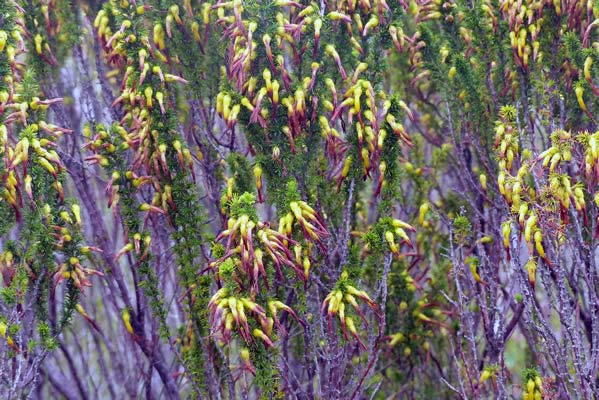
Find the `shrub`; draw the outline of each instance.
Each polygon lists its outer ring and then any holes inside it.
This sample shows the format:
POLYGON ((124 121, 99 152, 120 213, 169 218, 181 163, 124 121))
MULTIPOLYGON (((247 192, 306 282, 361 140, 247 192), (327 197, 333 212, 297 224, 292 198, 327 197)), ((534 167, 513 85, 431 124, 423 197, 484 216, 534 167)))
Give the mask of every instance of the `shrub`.
POLYGON ((0 158, 1 194, 0 392, 2 397, 147 398, 404 398, 592 398, 597 391, 598 312, 596 260, 599 154, 595 76, 599 57, 595 26, 599 12, 593 2, 431 1, 360 0, 322 2, 268 1, 33 1, 0 2, 0 158))

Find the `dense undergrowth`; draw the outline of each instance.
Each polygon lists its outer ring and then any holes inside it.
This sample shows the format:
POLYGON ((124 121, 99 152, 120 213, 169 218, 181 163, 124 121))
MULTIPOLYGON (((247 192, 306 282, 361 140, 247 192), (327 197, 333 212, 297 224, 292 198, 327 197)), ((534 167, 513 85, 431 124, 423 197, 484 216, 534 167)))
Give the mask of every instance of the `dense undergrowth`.
POLYGON ((435 398, 593 398, 599 390, 599 280, 597 267, 599 148, 597 84, 599 7, 592 0, 516 1, 345 0, 316 2, 284 0, 266 1, 0 0, 0 337, 0 393, 2 398, 296 398, 300 399, 435 398))

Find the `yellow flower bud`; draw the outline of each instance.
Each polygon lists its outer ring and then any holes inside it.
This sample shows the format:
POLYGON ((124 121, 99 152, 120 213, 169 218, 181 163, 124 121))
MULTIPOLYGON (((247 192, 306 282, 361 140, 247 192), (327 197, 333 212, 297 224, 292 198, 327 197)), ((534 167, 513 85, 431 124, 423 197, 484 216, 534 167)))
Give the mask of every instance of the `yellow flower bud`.
POLYGON ((6 31, 2 30, 0 30, 0 53, 3 51, 6 45, 6 42, 8 38, 6 31))
POLYGON ((580 85, 575 87, 575 92, 577 99, 578 103, 582 110, 586 112, 587 110, 586 104, 585 104, 583 96, 584 94, 584 88, 580 85))
POLYGON ((584 76, 586 80, 590 82, 592 80, 591 73, 591 69, 593 62, 593 58, 589 56, 585 59, 584 66, 584 76))
POLYGON ((479 178, 481 185, 482 188, 485 192, 487 189, 487 178, 485 174, 480 174, 479 178))
POLYGON ((448 72, 448 76, 449 80, 453 80, 457 72, 457 70, 455 66, 454 66, 450 68, 448 72))

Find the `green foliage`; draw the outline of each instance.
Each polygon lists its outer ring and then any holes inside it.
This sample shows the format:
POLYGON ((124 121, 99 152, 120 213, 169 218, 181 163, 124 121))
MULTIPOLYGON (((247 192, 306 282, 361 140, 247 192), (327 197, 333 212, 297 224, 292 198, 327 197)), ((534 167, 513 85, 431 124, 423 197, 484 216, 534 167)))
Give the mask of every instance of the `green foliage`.
MULTIPOLYGON (((485 1, 427 2, 386 0, 352 2, 266 1, 199 2, 166 0, 54 1, 0 2, 0 273, 1 343, 8 343, 6 375, 16 379, 13 365, 61 348, 68 368, 78 351, 91 362, 92 379, 74 386, 82 397, 135 395, 143 386, 146 396, 300 398, 384 398, 398 393, 410 397, 504 397, 522 392, 524 398, 551 397, 554 382, 560 395, 591 397, 598 384, 581 365, 591 361, 583 350, 593 346, 596 294, 591 275, 597 235, 599 140, 595 122, 599 113, 597 5, 591 2, 485 1), (96 331, 63 342, 60 337, 69 326, 96 331), (122 389, 103 376, 136 376, 122 389), (527 340, 527 357, 511 357, 515 347, 527 340), (537 369, 525 369, 520 383, 515 373, 533 359, 537 369)), ((44 368, 63 368, 61 355, 48 357, 44 368)), ((38 389, 46 396, 56 395, 46 382, 38 389)))
POLYGON ((257 221, 257 215, 255 207, 255 196, 250 193, 246 192, 238 196, 235 194, 231 202, 230 209, 231 217, 238 218, 246 214, 252 221, 257 221))

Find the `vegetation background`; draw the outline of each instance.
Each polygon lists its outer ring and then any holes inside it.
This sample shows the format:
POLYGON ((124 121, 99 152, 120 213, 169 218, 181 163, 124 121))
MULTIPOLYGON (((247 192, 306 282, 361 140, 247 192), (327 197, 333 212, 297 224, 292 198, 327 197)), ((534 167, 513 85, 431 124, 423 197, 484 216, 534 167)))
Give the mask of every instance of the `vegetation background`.
POLYGON ((161 0, 0 0, 0 398, 105 398, 310 399, 456 398, 593 399, 599 391, 599 279, 597 266, 599 149, 599 82, 599 6, 592 0, 320 0, 231 1, 161 0))

